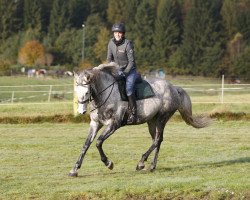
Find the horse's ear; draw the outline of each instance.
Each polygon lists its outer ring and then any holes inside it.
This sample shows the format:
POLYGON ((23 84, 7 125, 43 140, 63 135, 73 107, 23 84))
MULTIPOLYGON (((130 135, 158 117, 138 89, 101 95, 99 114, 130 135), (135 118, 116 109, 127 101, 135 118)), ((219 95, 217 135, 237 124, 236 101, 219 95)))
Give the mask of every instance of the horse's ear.
POLYGON ((73 71, 73 75, 76 79, 79 75, 76 73, 78 72, 73 71))
POLYGON ((89 82, 90 82, 91 78, 91 75, 90 74, 86 74, 85 78, 86 76, 86 81, 89 82))
POLYGON ((85 78, 86 82, 88 82, 89 83, 93 77, 95 75, 93 73, 87 70, 85 72, 85 78))

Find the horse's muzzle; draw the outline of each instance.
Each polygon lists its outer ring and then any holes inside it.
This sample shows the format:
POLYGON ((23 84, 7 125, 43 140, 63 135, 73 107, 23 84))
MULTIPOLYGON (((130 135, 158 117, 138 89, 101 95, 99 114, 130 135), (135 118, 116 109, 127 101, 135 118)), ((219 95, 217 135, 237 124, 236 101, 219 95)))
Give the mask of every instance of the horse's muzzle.
POLYGON ((86 105, 88 104, 84 104, 78 103, 78 110, 77 108, 78 113, 83 114, 85 114, 87 110, 87 106, 86 105))

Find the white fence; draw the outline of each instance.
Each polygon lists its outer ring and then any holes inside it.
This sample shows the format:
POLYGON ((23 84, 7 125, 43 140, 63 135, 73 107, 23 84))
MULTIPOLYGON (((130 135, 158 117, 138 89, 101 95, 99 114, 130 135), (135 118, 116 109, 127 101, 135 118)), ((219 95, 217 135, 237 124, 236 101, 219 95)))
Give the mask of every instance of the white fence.
POLYGON ((57 102, 64 101, 71 101, 73 98, 73 85, 71 84, 66 84, 62 85, 35 85, 13 86, 0 86, 0 105, 4 105, 12 103, 38 103, 36 102, 43 103, 57 102))
MULTIPOLYGON (((66 84, 64 85, 36 85, 14 86, 0 86, 0 105, 6 105, 18 103, 26 103, 43 103, 66 102, 73 102, 74 95, 73 84, 66 84)), ((193 103, 250 103, 250 84, 224 84, 224 81, 222 79, 222 84, 204 84, 196 85, 198 84, 182 85, 178 85, 187 91, 191 98, 193 103)))

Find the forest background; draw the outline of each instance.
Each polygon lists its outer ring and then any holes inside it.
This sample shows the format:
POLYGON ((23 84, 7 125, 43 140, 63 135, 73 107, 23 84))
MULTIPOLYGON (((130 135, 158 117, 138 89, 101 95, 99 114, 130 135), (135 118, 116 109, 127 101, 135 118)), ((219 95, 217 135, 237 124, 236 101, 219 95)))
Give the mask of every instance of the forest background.
POLYGON ((28 68, 44 68, 50 70, 70 70, 98 65, 106 60, 107 43, 112 36, 111 31, 112 24, 116 22, 124 22, 126 26, 126 37, 134 42, 137 65, 140 71, 160 68, 173 75, 198 75, 216 77, 222 75, 238 77, 250 81, 250 0, 128 0, 0 0, 0 75, 8 75, 19 73, 23 67, 28 68))

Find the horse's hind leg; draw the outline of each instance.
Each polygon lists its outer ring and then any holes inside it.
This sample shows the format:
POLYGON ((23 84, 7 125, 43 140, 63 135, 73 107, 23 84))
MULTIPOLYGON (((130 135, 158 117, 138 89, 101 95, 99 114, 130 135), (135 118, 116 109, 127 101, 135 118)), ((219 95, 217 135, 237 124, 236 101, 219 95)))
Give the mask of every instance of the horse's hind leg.
POLYGON ((172 116, 174 113, 174 112, 172 113, 168 113, 167 116, 159 118, 158 119, 156 122, 156 134, 159 138, 158 139, 157 147, 155 149, 155 153, 151 164, 150 169, 151 172, 155 170, 157 164, 158 156, 161 144, 163 140, 163 135, 165 126, 167 122, 172 116))
POLYGON ((156 121, 157 120, 153 119, 152 120, 147 122, 148 124, 148 126, 149 132, 152 138, 153 142, 152 146, 149 149, 145 154, 143 154, 141 159, 138 164, 136 168, 136 170, 140 170, 144 169, 145 165, 144 162, 147 161, 148 158, 150 154, 153 150, 155 148, 154 143, 156 132, 156 121))
POLYGON ((157 162, 159 152, 161 143, 162 143, 163 139, 163 130, 159 133, 159 137, 158 141, 159 141, 156 148, 155 149, 153 160, 150 167, 150 171, 153 172, 155 170, 157 162))

